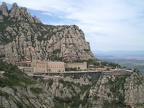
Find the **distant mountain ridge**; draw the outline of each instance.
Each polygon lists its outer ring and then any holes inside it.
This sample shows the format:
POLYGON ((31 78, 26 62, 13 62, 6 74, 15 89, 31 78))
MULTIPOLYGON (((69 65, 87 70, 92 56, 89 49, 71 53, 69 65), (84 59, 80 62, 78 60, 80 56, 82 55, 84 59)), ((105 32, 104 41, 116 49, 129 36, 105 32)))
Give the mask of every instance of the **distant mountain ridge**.
POLYGON ((103 54, 107 55, 105 54, 110 55, 144 55, 144 50, 115 50, 103 51, 97 50, 93 50, 93 53, 98 54, 103 54))
POLYGON ((124 51, 120 50, 122 51, 93 51, 95 56, 96 57, 100 60, 105 61, 117 63, 121 65, 121 66, 125 66, 125 67, 133 69, 137 68, 141 73, 144 73, 144 50, 140 50, 128 51, 124 51))
POLYGON ((89 42, 86 42, 85 37, 83 32, 78 26, 74 25, 64 25, 58 26, 48 25, 44 25, 36 16, 32 17, 27 11, 27 9, 23 7, 19 8, 17 4, 15 3, 13 4, 11 9, 9 11, 5 2, 0 7, 0 50, 0 57, 2 57, 11 62, 16 61, 30 60, 37 59, 64 60, 69 61, 78 60, 82 60, 95 59, 91 51, 90 47, 89 42))

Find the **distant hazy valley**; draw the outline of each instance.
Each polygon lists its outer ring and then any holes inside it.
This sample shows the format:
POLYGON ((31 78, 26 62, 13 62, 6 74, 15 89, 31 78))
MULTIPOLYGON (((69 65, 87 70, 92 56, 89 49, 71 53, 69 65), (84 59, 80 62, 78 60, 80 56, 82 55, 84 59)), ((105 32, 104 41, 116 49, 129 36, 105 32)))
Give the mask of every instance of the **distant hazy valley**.
POLYGON ((96 57, 101 60, 105 61, 114 62, 119 64, 124 67, 124 66, 128 68, 132 68, 132 69, 136 68, 140 70, 140 72, 144 73, 144 52, 143 50, 139 50, 137 51, 93 51, 95 56, 96 57))

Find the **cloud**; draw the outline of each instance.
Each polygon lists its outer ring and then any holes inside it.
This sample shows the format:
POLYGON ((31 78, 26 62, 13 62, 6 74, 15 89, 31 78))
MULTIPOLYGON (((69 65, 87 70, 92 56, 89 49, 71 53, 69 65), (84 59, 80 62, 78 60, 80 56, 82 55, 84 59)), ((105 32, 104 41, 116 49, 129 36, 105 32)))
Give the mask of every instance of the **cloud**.
POLYGON ((144 40, 144 29, 143 31, 144 25, 144 1, 142 0, 136 0, 138 1, 132 0, 76 0, 78 1, 72 0, 40 0, 42 1, 36 0, 24 0, 26 1, 18 0, 5 0, 5 2, 11 4, 15 2, 20 6, 26 7, 32 10, 38 10, 42 12, 39 16, 44 15, 51 19, 49 23, 50 24, 75 24, 77 25, 85 32, 87 41, 89 41, 93 50, 101 50, 132 49, 144 49, 144 42, 141 40, 144 40), (95 46, 99 46, 100 47, 95 47, 95 46))

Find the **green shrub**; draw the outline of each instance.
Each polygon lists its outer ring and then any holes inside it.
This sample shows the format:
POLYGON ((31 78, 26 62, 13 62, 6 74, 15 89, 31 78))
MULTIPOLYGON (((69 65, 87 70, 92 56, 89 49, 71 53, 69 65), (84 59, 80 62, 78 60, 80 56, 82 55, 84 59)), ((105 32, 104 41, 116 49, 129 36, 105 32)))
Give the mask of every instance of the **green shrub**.
POLYGON ((0 90, 0 96, 3 96, 7 98, 11 95, 7 93, 0 90))
POLYGON ((0 77, 0 87, 11 86, 9 87, 16 86, 26 87, 27 85, 34 84, 35 82, 33 79, 28 76, 23 72, 15 66, 11 64, 8 64, 2 61, 0 61, 0 71, 4 71, 5 73, 4 72, 3 77, 0 77))
POLYGON ((39 94, 43 92, 43 89, 41 88, 35 87, 31 87, 30 90, 34 93, 39 94))
POLYGON ((52 86, 53 82, 52 78, 51 80, 50 78, 48 81, 49 86, 52 86))

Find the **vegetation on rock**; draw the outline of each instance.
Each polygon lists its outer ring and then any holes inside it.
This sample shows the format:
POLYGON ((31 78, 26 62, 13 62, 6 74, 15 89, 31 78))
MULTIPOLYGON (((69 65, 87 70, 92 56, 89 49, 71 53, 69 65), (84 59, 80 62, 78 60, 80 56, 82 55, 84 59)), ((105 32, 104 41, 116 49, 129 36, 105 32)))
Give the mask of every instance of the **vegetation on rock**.
POLYGON ((9 86, 9 87, 18 86, 25 87, 31 84, 33 84, 36 82, 28 76, 23 72, 15 66, 11 64, 7 64, 7 63, 0 60, 0 71, 1 71, 5 72, 3 73, 3 77, 0 77, 0 87, 4 87, 9 86))

